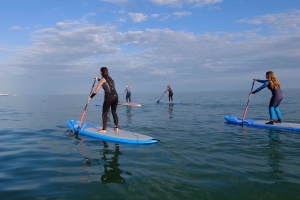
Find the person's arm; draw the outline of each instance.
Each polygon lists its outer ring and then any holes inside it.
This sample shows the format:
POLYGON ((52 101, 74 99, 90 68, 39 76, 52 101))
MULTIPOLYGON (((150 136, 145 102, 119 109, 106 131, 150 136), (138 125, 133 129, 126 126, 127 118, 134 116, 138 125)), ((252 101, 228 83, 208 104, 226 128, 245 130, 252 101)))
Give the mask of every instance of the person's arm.
POLYGON ((265 82, 264 83, 264 84, 252 92, 251 94, 254 94, 265 88, 269 85, 269 82, 267 81, 265 82))
POLYGON ((261 83, 265 83, 269 80, 264 80, 256 79, 256 81, 261 83))
POLYGON ((104 83, 107 81, 103 78, 102 79, 101 78, 99 82, 98 80, 98 85, 97 86, 90 96, 89 95, 89 99, 92 99, 98 92, 103 84, 104 83))

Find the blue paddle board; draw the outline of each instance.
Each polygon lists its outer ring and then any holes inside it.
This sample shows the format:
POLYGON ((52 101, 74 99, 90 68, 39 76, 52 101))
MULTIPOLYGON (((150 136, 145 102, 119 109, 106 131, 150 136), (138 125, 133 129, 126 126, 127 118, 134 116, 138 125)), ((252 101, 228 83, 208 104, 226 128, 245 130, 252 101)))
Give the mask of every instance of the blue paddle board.
MULTIPOLYGON (((107 129, 106 133, 100 133, 97 131, 102 130, 102 126, 92 124, 83 122, 79 131, 78 130, 79 134, 85 135, 104 140, 115 142, 125 143, 132 144, 153 144, 158 142, 158 140, 152 137, 145 135, 119 129, 120 130, 116 131, 112 128, 107 128, 107 129)), ((78 127, 79 121, 71 120, 67 122, 67 126, 75 132, 77 131, 78 127)))
POLYGON ((101 103, 97 104, 95 105, 97 106, 103 106, 103 104, 99 104, 101 103))
POLYGON ((156 103, 160 104, 181 104, 181 102, 166 102, 165 102, 160 101, 156 103))
MULTIPOLYGON (((253 119, 245 118, 243 122, 244 127, 245 126, 249 126, 259 128, 270 129, 281 130, 285 130, 296 131, 300 132, 300 124, 294 123, 289 123, 285 122, 279 123, 275 123, 272 125, 268 124, 264 124, 269 121, 265 120, 257 120, 253 119)), ((242 121, 242 118, 239 118, 231 116, 225 116, 224 118, 227 122, 238 125, 241 125, 242 121)))

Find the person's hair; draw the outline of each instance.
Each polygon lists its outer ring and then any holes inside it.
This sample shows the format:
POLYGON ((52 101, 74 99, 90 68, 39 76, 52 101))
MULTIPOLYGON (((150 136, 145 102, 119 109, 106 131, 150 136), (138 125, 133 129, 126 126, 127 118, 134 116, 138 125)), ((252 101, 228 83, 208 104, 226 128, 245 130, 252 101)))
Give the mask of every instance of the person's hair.
POLYGON ((279 89, 280 87, 280 83, 278 79, 276 77, 272 71, 268 71, 267 73, 266 71, 267 78, 269 82, 271 90, 272 89, 279 89))
POLYGON ((171 85, 166 86, 172 90, 170 86, 171 85))
POLYGON ((101 67, 100 71, 102 76, 103 77, 107 77, 109 73, 108 74, 108 69, 105 67, 101 67))

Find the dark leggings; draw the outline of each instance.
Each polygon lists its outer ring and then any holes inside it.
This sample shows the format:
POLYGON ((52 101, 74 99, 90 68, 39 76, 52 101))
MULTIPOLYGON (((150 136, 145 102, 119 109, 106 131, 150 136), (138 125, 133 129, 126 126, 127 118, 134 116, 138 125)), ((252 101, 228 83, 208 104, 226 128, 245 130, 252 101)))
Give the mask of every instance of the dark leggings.
POLYGON ((173 101, 173 92, 169 92, 169 102, 172 101, 173 101))
POLYGON ((131 102, 131 93, 127 93, 126 96, 126 101, 129 102, 127 101, 131 102))
POLYGON ((118 117, 116 112, 118 103, 118 96, 116 95, 106 95, 105 98, 103 105, 102 117, 103 125, 103 130, 106 130, 107 124, 107 115, 110 107, 111 107, 111 111, 112 113, 115 126, 118 127, 118 117))

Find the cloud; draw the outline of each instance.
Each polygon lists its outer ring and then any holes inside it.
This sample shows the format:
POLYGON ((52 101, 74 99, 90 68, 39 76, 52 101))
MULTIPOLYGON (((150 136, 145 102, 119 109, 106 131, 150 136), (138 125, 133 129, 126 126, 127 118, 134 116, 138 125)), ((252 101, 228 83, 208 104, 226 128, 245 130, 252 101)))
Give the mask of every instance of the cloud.
POLYGON ((128 1, 126 0, 102 0, 102 1, 111 3, 118 4, 126 3, 128 1))
POLYGON ((157 18, 161 15, 159 14, 151 14, 151 17, 153 18, 157 18))
POLYGON ((133 13, 129 12, 128 15, 131 19, 132 21, 137 22, 141 22, 146 20, 148 16, 143 14, 144 13, 133 13))
MULTIPOLYGON (((55 26, 37 30, 31 35, 32 46, 10 47, 11 52, 15 52, 12 57, 0 60, 1 66, 7 69, 6 74, 14 74, 16 69, 27 76, 39 76, 47 73, 47 77, 70 76, 71 78, 89 76, 92 71, 98 70, 100 66, 107 66, 117 74, 123 74, 137 81, 147 82, 151 83, 156 75, 165 76, 163 80, 177 80, 184 76, 191 80, 201 80, 217 78, 221 76, 230 79, 255 73, 264 73, 270 69, 276 71, 291 70, 295 73, 299 73, 300 53, 300 32, 292 31, 284 35, 277 32, 269 36, 261 35, 260 29, 240 32, 221 32, 198 34, 186 31, 177 31, 169 29, 147 29, 123 31, 112 25, 98 25, 90 23, 85 20, 57 22, 55 26)), ((280 24, 281 18, 277 18, 272 24, 280 24)), ((7 49, 3 45, 0 49, 7 49)))
POLYGON ((23 29, 19 26, 14 26, 9 29, 13 30, 21 30, 23 29))
POLYGON ((251 24, 255 25, 266 24, 270 25, 273 28, 278 30, 282 30, 291 29, 299 31, 300 23, 300 10, 294 10, 288 13, 284 13, 270 14, 257 16, 250 19, 245 19, 237 20, 237 22, 251 24))
POLYGON ((222 2, 224 0, 152 0, 153 3, 160 5, 168 5, 176 7, 180 7, 186 4, 191 4, 195 6, 196 7, 202 7, 206 5, 210 5, 222 2))
POLYGON ((188 11, 183 11, 179 12, 175 12, 172 14, 178 18, 180 18, 184 16, 192 15, 192 13, 188 11))
POLYGON ((5 45, 1 45, 0 43, 0 51, 8 51, 9 50, 9 46, 5 45))
POLYGON ((125 18, 117 18, 117 21, 122 22, 126 22, 128 20, 125 18))

